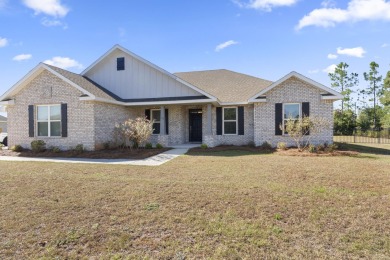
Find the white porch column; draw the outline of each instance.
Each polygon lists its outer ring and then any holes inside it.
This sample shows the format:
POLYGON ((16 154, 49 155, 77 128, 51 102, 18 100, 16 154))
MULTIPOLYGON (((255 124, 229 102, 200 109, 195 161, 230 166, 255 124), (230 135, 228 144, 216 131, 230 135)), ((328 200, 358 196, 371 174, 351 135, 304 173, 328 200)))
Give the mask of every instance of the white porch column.
POLYGON ((211 104, 207 104, 207 117, 206 134, 208 135, 212 135, 212 106, 211 104))
POLYGON ((165 117, 165 108, 166 107, 162 106, 160 108, 160 135, 166 135, 165 117))

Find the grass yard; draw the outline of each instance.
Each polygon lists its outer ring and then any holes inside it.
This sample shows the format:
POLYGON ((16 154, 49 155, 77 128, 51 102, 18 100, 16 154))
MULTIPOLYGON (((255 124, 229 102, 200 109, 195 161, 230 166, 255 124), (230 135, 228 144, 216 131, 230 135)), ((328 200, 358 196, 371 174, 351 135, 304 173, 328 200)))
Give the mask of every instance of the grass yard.
POLYGON ((79 164, 0 162, 0 259, 38 259, 66 258, 117 259, 125 258, 176 259, 210 258, 215 259, 253 259, 258 258, 281 259, 323 258, 334 259, 390 259, 390 156, 375 152, 375 148, 356 157, 341 156, 333 157, 314 157, 284 156, 276 154, 254 154, 248 151, 223 151, 205 155, 199 153, 182 156, 159 167, 115 166, 79 164))

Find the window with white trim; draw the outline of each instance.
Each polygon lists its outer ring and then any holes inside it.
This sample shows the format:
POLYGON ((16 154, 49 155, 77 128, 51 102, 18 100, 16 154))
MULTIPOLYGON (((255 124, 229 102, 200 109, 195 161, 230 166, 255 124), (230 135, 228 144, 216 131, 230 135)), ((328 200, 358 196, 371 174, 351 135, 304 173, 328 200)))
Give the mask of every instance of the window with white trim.
POLYGON ((61 135, 61 106, 59 105, 41 105, 37 106, 37 135, 40 137, 60 137, 61 135))
POLYGON ((153 134, 157 134, 156 135, 160 134, 160 122, 161 116, 160 109, 152 109, 151 112, 151 121, 153 121, 153 134))
POLYGON ((237 129, 238 125, 237 120, 237 107, 224 107, 223 110, 223 134, 226 135, 237 135, 237 129))
POLYGON ((287 134, 286 129, 286 123, 288 120, 292 120, 292 119, 296 121, 300 119, 301 117, 301 104, 299 103, 283 103, 283 124, 284 134, 287 134))

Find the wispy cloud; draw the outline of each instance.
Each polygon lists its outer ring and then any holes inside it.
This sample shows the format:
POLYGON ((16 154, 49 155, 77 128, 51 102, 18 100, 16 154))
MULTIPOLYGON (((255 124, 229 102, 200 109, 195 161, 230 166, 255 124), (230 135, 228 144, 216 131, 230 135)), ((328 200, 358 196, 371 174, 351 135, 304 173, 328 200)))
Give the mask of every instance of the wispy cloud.
POLYGON ((19 55, 18 55, 12 58, 14 59, 11 60, 17 61, 21 61, 28 60, 32 58, 32 55, 30 54, 21 54, 19 55))
POLYGON ((218 52, 230 46, 238 44, 239 43, 233 40, 228 40, 230 41, 227 41, 216 46, 215 51, 218 52))
POLYGON ((323 72, 328 73, 334 73, 335 70, 337 66, 336 64, 331 64, 333 65, 330 65, 326 68, 322 70, 323 72))
POLYGON ((9 39, 0 37, 0 48, 3 47, 7 46, 8 44, 8 40, 9 39))
POLYGON ((23 2, 27 7, 32 9, 34 10, 36 15, 43 13, 44 14, 54 17, 65 17, 69 11, 69 8, 62 4, 60 0, 23 0, 23 2))
POLYGON ((338 55, 334 54, 328 54, 327 57, 329 59, 337 59, 338 57, 338 55))
POLYGON ((49 19, 45 17, 41 20, 41 24, 47 27, 60 26, 64 27, 63 28, 63 29, 67 29, 68 28, 67 24, 59 20, 55 19, 51 20, 53 19, 49 19))
POLYGON ((366 52, 362 47, 348 48, 343 48, 339 47, 338 49, 337 47, 337 54, 341 55, 345 55, 354 57, 363 58, 366 52))
POLYGON ((389 46, 389 44, 387 43, 385 43, 380 46, 383 48, 385 48, 389 46))
POLYGON ((55 66, 61 68, 65 69, 72 68, 82 69, 83 67, 84 66, 77 61, 73 59, 67 57, 63 57, 57 56, 49 60, 45 60, 44 63, 55 66))
POLYGON ((272 11, 273 8, 287 6, 291 6, 298 2, 300 0, 251 0, 247 1, 237 0, 232 0, 233 2, 242 8, 250 8, 264 11, 268 12, 272 11))
POLYGON ((335 5, 331 5, 327 4, 323 5, 323 8, 315 9, 301 19, 296 27, 297 31, 301 29, 308 26, 329 27, 333 27, 337 25, 335 24, 346 22, 356 22, 366 20, 379 20, 390 21, 390 2, 383 0, 352 0, 348 3, 348 7, 345 9, 336 8, 335 5))
POLYGON ((0 9, 1 9, 5 8, 8 2, 8 0, 0 0, 0 9))

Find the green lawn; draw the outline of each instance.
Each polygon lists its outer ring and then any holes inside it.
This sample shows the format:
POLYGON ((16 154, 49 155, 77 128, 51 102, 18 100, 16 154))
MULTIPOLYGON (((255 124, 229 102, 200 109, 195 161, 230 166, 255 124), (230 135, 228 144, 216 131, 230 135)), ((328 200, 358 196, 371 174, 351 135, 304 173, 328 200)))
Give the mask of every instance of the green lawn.
POLYGON ((182 156, 159 167, 144 167, 77 164, 0 162, 0 259, 38 259, 66 258, 119 259, 123 258, 180 259, 206 258, 219 259, 253 259, 257 258, 284 259, 314 258, 319 259, 356 259, 361 258, 390 259, 390 157, 374 149, 355 157, 315 157, 283 156, 275 154, 253 154, 243 151, 217 152, 205 155, 198 154, 182 156))

